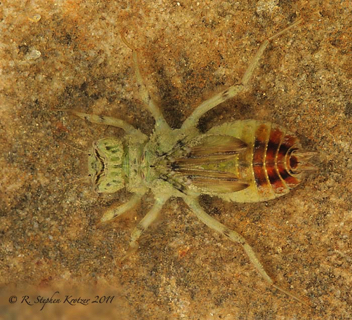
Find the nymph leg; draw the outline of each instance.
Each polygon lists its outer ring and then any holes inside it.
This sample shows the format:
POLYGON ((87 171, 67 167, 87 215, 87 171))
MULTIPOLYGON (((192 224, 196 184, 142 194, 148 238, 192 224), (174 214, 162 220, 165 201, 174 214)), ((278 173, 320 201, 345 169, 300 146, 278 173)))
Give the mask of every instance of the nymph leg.
POLYGON ((156 198, 155 202, 152 208, 138 224, 134 229, 132 232, 131 236, 131 240, 129 246, 130 247, 127 253, 123 259, 121 260, 125 260, 127 258, 134 252, 138 249, 138 240, 144 231, 155 221, 159 214, 162 208, 165 203, 169 198, 169 196, 165 196, 167 197, 162 197, 156 198))
POLYGON ((130 199, 129 201, 121 205, 119 204, 115 204, 113 205, 105 211, 103 216, 100 221, 102 223, 113 219, 117 217, 130 210, 137 205, 143 196, 145 194, 134 194, 130 199))
POLYGON ((165 120, 159 108, 152 99, 143 81, 142 75, 141 75, 138 62, 138 57, 137 52, 127 41, 121 33, 121 38, 125 45, 132 50, 133 61, 136 75, 136 78, 139 90, 140 97, 147 108, 152 114, 156 122, 156 130, 162 129, 169 130, 171 129, 165 120))
POLYGON ((108 126, 112 126, 120 128, 124 130, 127 134, 136 135, 141 135, 141 137, 146 138, 146 136, 140 131, 128 123, 120 119, 114 118, 112 117, 99 115, 83 113, 78 111, 66 109, 61 109, 57 111, 60 111, 69 112, 75 115, 84 120, 88 121, 92 123, 100 124, 108 126))
POLYGON ((259 48, 256 54, 249 65, 242 79, 240 84, 236 84, 217 94, 216 95, 200 104, 193 112, 185 121, 182 126, 182 129, 187 129, 193 126, 197 126, 199 120, 201 116, 207 112, 221 103, 227 100, 236 96, 246 88, 248 83, 252 77, 255 70, 257 68, 261 58, 270 41, 276 38, 290 29, 294 27, 298 24, 302 22, 302 20, 298 20, 290 26, 279 32, 273 36, 263 42, 259 48))
POLYGON ((235 231, 231 230, 221 223, 207 214, 202 208, 199 203, 197 199, 192 198, 188 197, 184 197, 184 200, 190 208, 197 216, 198 218, 210 228, 222 234, 228 238, 232 241, 241 245, 245 251, 250 260, 260 274, 270 285, 294 299, 304 304, 308 304, 307 302, 275 284, 273 279, 268 275, 252 248, 245 239, 239 234, 235 231))

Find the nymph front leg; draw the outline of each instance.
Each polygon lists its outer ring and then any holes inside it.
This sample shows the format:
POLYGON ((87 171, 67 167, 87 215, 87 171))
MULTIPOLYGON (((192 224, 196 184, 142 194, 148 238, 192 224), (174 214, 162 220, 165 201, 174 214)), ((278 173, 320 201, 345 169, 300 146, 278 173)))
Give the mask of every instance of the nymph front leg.
POLYGON ((121 38, 125 45, 132 50, 132 52, 134 67, 140 96, 143 102, 147 108, 152 114, 156 122, 156 130, 170 130, 170 128, 163 116, 160 109, 152 99, 144 83, 139 67, 137 51, 129 44, 121 33, 121 38))
POLYGON ((207 112, 221 103, 236 96, 243 91, 247 87, 248 83, 252 77, 255 70, 257 68, 261 58, 270 41, 278 37, 290 29, 294 27, 298 24, 302 22, 302 20, 298 20, 290 26, 279 32, 273 36, 264 41, 259 48, 256 54, 247 68, 243 77, 240 84, 236 84, 217 94, 211 98, 205 101, 196 108, 193 112, 185 121, 182 126, 182 129, 187 129, 193 126, 197 126, 199 120, 201 116, 207 112))
POLYGON ((129 201, 121 205, 121 204, 116 205, 116 204, 113 205, 105 211, 103 216, 100 221, 102 223, 109 221, 127 212, 137 205, 140 201, 144 194, 134 194, 130 199, 129 201))
POLYGON ((134 135, 138 135, 142 138, 145 139, 147 138, 142 132, 123 120, 107 116, 91 114, 83 113, 78 111, 66 109, 61 109, 57 111, 60 111, 69 112, 77 116, 82 119, 90 122, 93 123, 116 127, 123 129, 127 134, 134 135))
POLYGON ((155 202, 152 208, 138 224, 134 229, 132 232, 131 236, 131 240, 129 245, 129 249, 127 253, 122 260, 122 261, 126 259, 127 258, 138 249, 138 240, 142 234, 157 218, 162 208, 165 203, 169 198, 169 196, 164 196, 166 197, 160 197, 156 198, 155 202))
POLYGON ((210 228, 222 234, 228 238, 232 241, 241 245, 252 263, 260 274, 270 285, 294 299, 304 304, 310 304, 301 298, 276 285, 273 279, 269 276, 264 267, 257 257, 253 249, 243 237, 235 231, 228 228, 215 219, 208 215, 202 208, 199 203, 197 199, 192 198, 188 197, 184 197, 184 200, 190 208, 196 215, 200 220, 210 228))

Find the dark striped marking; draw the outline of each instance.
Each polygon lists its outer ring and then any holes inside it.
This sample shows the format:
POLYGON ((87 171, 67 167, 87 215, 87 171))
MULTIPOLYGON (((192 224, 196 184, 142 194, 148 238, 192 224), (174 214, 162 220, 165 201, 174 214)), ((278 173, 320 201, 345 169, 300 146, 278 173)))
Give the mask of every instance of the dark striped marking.
POLYGON ((285 135, 282 143, 280 147, 279 154, 281 155, 282 163, 281 160, 279 166, 283 166, 282 171, 284 171, 284 175, 281 175, 284 180, 286 184, 289 188, 293 188, 299 184, 300 182, 297 178, 293 177, 286 169, 290 170, 290 163, 291 155, 290 157, 291 152, 296 148, 292 149, 298 142, 298 138, 292 135, 289 134, 285 135), (284 167, 285 165, 284 161, 287 160, 286 164, 286 168, 284 167), (286 155, 288 157, 285 159, 286 155))
POLYGON ((294 135, 286 134, 279 128, 275 127, 270 130, 270 127, 265 124, 261 124, 257 129, 255 133, 255 139, 253 151, 253 168, 254 176, 258 189, 260 188, 264 193, 267 188, 271 187, 274 193, 278 194, 283 192, 288 188, 294 188, 300 181, 292 175, 292 169, 296 168, 298 164, 298 158, 291 154, 298 140, 294 135))
POLYGON ((222 99, 227 100, 227 99, 229 96, 229 90, 228 89, 226 90, 222 93, 222 99))
POLYGON ((278 173, 276 166, 270 166, 268 167, 267 168, 267 172, 269 179, 271 185, 275 193, 280 193, 282 192, 282 188, 285 188, 285 186, 278 173))
POLYGON ((287 186, 287 187, 292 188, 299 184, 299 179, 298 181, 295 177, 291 176, 289 172, 283 166, 283 164, 280 164, 278 167, 280 174, 281 177, 285 182, 287 186))
POLYGON ((267 144, 268 128, 265 124, 261 124, 256 131, 255 138, 253 154, 253 170, 256 183, 258 187, 265 188, 269 188, 269 182, 266 176, 265 165, 264 161, 265 157, 266 150, 267 144))
POLYGON ((281 178, 278 171, 277 166, 277 157, 278 151, 280 147, 281 141, 284 133, 278 128, 273 128, 270 133, 270 136, 267 149, 266 162, 266 168, 270 183, 275 193, 282 193, 286 187, 281 178))
POLYGON ((230 238, 231 230, 230 230, 227 228, 225 228, 222 232, 225 237, 230 238))
POLYGON ((267 149, 266 160, 266 164, 275 164, 276 155, 281 143, 283 132, 278 128, 274 128, 276 129, 271 130, 267 149))

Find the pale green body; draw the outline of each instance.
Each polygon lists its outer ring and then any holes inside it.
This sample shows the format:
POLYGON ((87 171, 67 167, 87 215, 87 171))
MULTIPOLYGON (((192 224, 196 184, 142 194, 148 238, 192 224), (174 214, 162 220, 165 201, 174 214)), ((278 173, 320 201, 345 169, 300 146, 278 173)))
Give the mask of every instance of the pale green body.
MULTIPOLYGON (((214 127, 205 134, 201 134, 195 129, 184 131, 180 129, 166 129, 161 133, 153 133, 148 141, 137 139, 127 135, 124 139, 112 138, 105 138, 95 143, 89 159, 89 168, 98 192, 103 193, 114 193, 124 187, 132 193, 143 193, 152 188, 155 193, 167 196, 183 197, 186 195, 197 196, 201 194, 206 194, 219 197, 226 201, 243 202, 253 202, 266 201, 288 193, 290 189, 283 180, 284 188, 278 193, 271 188, 264 191, 257 185, 253 170, 253 155, 255 140, 255 133, 261 125, 267 128, 267 139, 272 128, 279 128, 283 134, 290 132, 272 123, 254 120, 241 120, 214 127), (227 192, 215 190, 209 187, 200 187, 193 184, 184 177, 177 177, 167 165, 171 158, 183 156, 186 151, 177 146, 177 142, 181 140, 185 148, 190 148, 207 136, 231 136, 244 142, 248 146, 229 159, 199 166, 197 168, 227 173, 231 173, 240 181, 244 182, 249 186, 235 192, 227 192), (172 153, 164 159, 160 160, 160 154, 172 153), (97 172, 100 180, 96 181, 97 172)), ((298 142, 295 147, 300 148, 298 142)))

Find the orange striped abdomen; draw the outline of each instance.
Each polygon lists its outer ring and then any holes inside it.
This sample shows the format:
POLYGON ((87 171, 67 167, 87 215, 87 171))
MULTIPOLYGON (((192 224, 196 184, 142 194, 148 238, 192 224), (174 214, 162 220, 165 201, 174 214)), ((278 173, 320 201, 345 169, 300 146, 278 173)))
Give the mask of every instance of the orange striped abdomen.
POLYGON ((237 166, 238 178, 242 181, 246 181, 249 185, 246 189, 233 193, 219 196, 225 200, 229 200, 239 202, 253 202, 266 201, 288 193, 293 188, 301 182, 304 172, 300 173, 301 169, 304 171, 306 159, 300 159, 301 155, 304 155, 299 139, 292 133, 280 126, 267 122, 252 120, 244 120, 230 123, 226 123, 220 126, 212 128, 208 133, 225 134, 233 136, 245 142, 249 146, 244 153, 240 153, 237 166))
POLYGON ((254 145, 252 150, 253 154, 253 161, 252 163, 255 183, 259 194, 262 194, 264 198, 273 195, 279 196, 286 193, 291 189, 299 184, 300 182, 299 178, 294 176, 291 166, 291 157, 294 157, 293 153, 301 148, 298 139, 291 133, 286 131, 278 126, 271 124, 263 123, 259 125, 254 133, 255 138, 254 145))

